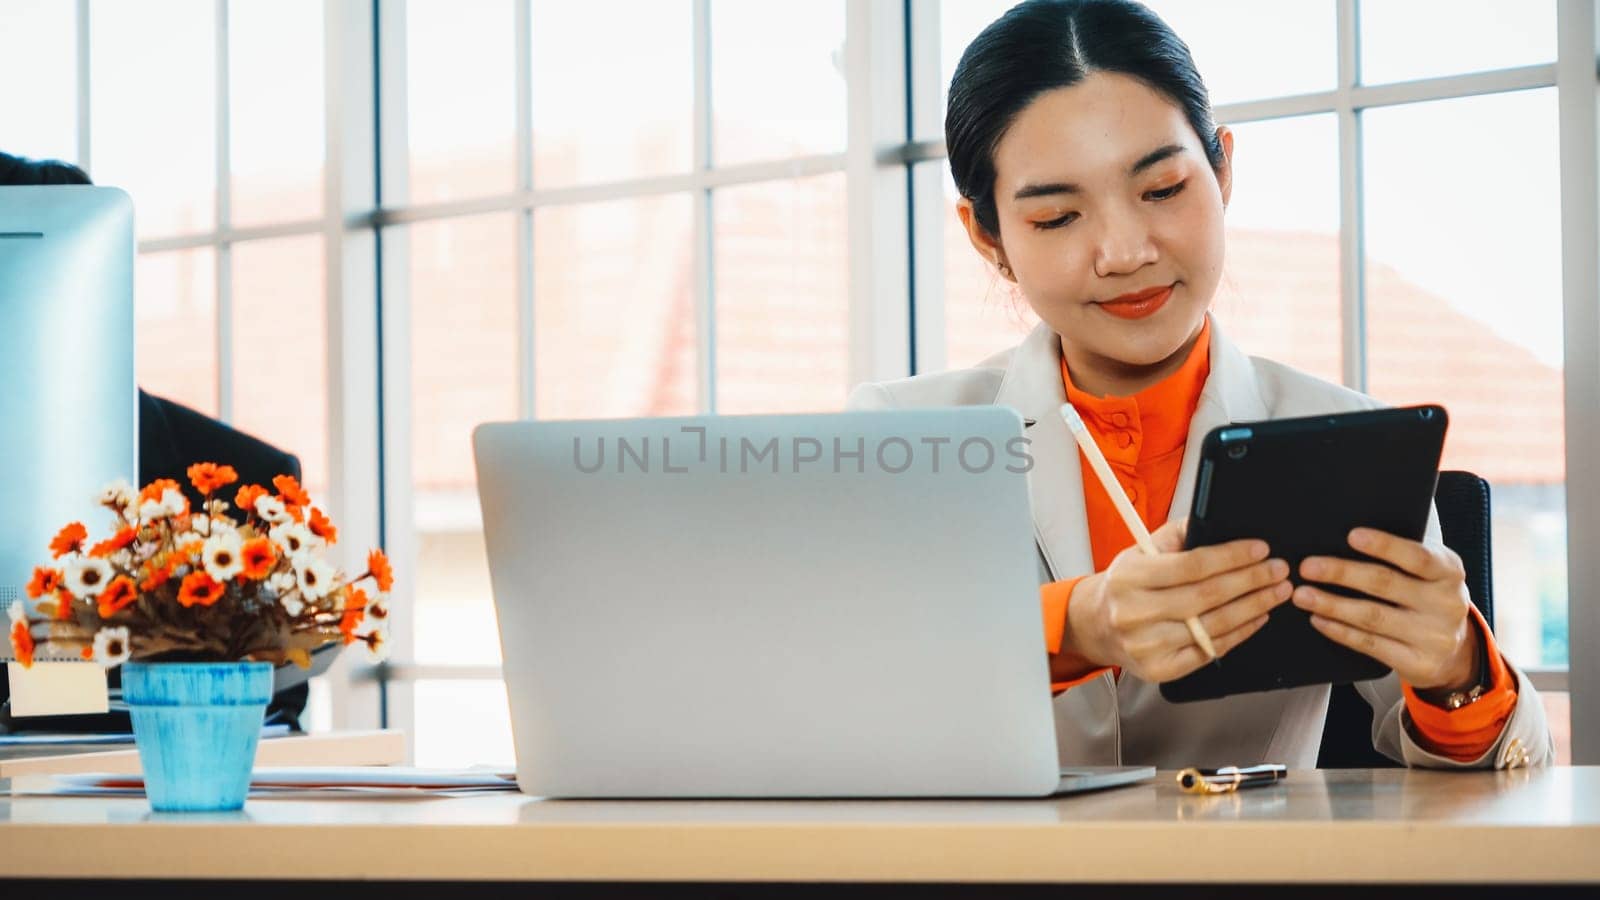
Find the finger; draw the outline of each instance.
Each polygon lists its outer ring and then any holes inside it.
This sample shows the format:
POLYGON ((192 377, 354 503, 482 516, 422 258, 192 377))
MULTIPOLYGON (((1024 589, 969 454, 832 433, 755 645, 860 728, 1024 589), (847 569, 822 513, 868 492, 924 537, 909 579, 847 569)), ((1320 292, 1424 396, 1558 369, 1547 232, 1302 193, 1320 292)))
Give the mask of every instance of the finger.
POLYGON ((1173 553, 1182 551, 1186 540, 1187 524, 1187 516, 1177 519, 1168 521, 1152 534, 1152 540, 1158 550, 1164 553, 1173 553))
POLYGON ((1416 659, 1415 651, 1410 647, 1386 636, 1363 630, 1335 620, 1314 614, 1310 618, 1311 624, 1322 634, 1335 642, 1373 658, 1386 665, 1397 672, 1410 671, 1416 659))
MULTIPOLYGON (((1171 681, 1192 673, 1212 661, 1192 641, 1174 653, 1160 675, 1153 680, 1160 682, 1171 681)), ((1262 615, 1226 633, 1212 636, 1212 643, 1220 659, 1243 643, 1267 624, 1269 617, 1262 615)))
POLYGON ((1362 553, 1388 563, 1404 572, 1425 580, 1438 580, 1448 577, 1452 572, 1448 557, 1438 549, 1375 529, 1367 528, 1357 528, 1352 530, 1348 536, 1349 545, 1362 553))
POLYGON ((1299 608, 1357 629, 1404 642, 1406 636, 1418 632, 1416 613, 1373 600, 1344 597, 1303 585, 1294 590, 1293 602, 1299 608))
POLYGON ((1244 567, 1265 559, 1270 551, 1265 541, 1245 539, 1176 553, 1165 554, 1149 559, 1147 569, 1146 586, 1156 588, 1194 584, 1212 576, 1244 567))
POLYGON ((1383 563, 1360 562, 1327 557, 1309 557, 1301 563, 1300 573, 1306 580, 1326 584, 1338 585, 1407 607, 1415 607, 1424 596, 1426 583, 1383 563))
POLYGON ((1279 582, 1284 583, 1289 574, 1289 565, 1281 559, 1272 559, 1210 577, 1196 584, 1172 588, 1159 593, 1179 595, 1178 606, 1181 617, 1202 614, 1221 607, 1246 595, 1279 582))
POLYGON ((1247 594, 1201 616, 1200 620, 1207 633, 1213 635, 1225 634, 1252 621, 1288 601, 1292 595, 1292 587, 1288 581, 1280 581, 1247 594))

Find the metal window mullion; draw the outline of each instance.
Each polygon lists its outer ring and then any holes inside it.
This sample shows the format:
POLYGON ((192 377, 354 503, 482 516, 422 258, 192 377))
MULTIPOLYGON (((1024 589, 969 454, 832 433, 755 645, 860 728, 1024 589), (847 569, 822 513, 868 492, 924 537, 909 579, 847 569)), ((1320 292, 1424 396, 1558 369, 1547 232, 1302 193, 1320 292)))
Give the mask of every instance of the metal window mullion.
MULTIPOLYGON (((231 120, 230 116, 231 68, 229 45, 229 0, 214 0, 215 130, 215 204, 216 226, 219 232, 226 232, 231 223, 231 120)), ((217 367, 216 392, 218 418, 225 422, 233 422, 233 314, 232 245, 223 241, 216 246, 214 267, 216 300, 215 334, 217 367)))
MULTIPOLYGON (((534 210, 525 207, 518 214, 515 240, 518 346, 518 412, 523 419, 533 419, 536 414, 536 314, 534 268, 534 210)), ((534 189, 532 81, 532 0, 514 0, 515 62, 515 115, 518 191, 530 195, 534 189)))
POLYGON ((947 366, 947 305, 943 232, 945 209, 941 166, 931 163, 919 167, 920 158, 911 155, 912 148, 937 144, 940 159, 943 155, 943 141, 919 142, 920 135, 938 132, 942 121, 940 40, 942 0, 905 0, 907 133, 896 162, 906 167, 909 221, 912 348, 911 374, 944 370, 947 366))
POLYGON ((713 99, 711 69, 711 0, 692 0, 693 86, 692 110, 693 198, 693 241, 692 288, 697 350, 697 407, 702 414, 716 413, 716 360, 714 226, 714 185, 708 180, 713 168, 713 99))
POLYGON ((90 0, 77 0, 75 21, 76 71, 76 120, 77 124, 76 147, 77 163, 85 172, 92 172, 91 161, 91 56, 90 0))
POLYGON ((1564 400, 1567 542, 1567 585, 1572 764, 1600 765, 1600 555, 1593 551, 1600 546, 1600 472, 1593 464, 1594 447, 1600 446, 1600 135, 1600 97, 1595 60, 1600 51, 1600 17, 1592 0, 1560 0, 1558 7, 1558 97, 1563 295, 1564 400))
POLYGON ((1339 140, 1340 228, 1340 299, 1343 384, 1355 390, 1365 391, 1367 383, 1365 300, 1364 196, 1362 155, 1363 151, 1361 114, 1353 99, 1359 76, 1359 26, 1357 0, 1337 0, 1338 39, 1338 86, 1336 92, 1336 110, 1339 140))

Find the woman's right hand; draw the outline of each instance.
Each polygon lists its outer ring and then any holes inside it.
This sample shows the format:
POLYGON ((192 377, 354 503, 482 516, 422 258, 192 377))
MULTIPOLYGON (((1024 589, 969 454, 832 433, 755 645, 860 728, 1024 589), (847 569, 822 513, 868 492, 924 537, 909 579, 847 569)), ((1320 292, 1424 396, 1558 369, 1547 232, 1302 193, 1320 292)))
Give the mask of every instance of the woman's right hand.
POLYGON ((1186 519, 1167 523, 1152 535, 1160 554, 1148 555, 1135 545, 1120 553, 1104 571, 1084 578, 1072 589, 1062 647, 1099 666, 1117 666, 1152 684, 1170 681, 1195 671, 1210 661, 1202 649, 1194 642, 1184 619, 1198 615, 1220 658, 1266 625, 1269 611, 1290 599, 1289 566, 1282 559, 1268 559, 1269 547, 1263 540, 1244 540, 1183 551, 1186 519))

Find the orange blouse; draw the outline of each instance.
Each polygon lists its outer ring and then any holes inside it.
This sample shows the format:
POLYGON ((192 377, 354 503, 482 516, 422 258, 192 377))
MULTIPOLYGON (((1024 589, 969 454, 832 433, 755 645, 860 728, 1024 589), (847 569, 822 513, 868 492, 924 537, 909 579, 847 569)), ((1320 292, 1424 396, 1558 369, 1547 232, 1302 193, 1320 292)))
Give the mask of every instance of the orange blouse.
MULTIPOLYGON (((1190 423, 1209 373, 1210 323, 1208 318, 1188 358, 1176 373, 1131 397, 1096 397, 1076 388, 1063 359, 1062 374, 1067 397, 1082 417, 1143 522, 1152 530, 1166 521, 1182 464, 1190 423)), ((1486 624, 1474 608, 1472 614, 1486 647, 1492 687, 1480 700, 1451 712, 1421 700, 1409 685, 1402 685, 1407 709, 1422 743, 1428 750, 1462 761, 1474 760, 1493 747, 1516 702, 1515 684, 1486 624)), ((1102 572, 1118 554, 1133 544, 1133 538, 1081 451, 1079 455, 1094 569, 1102 572)), ((1082 577, 1042 585, 1041 599, 1047 650, 1054 656, 1061 653, 1071 592, 1082 577)), ((1093 679, 1106 670, 1076 656, 1053 661, 1052 671, 1073 673, 1072 677, 1052 684, 1057 693, 1093 679)))

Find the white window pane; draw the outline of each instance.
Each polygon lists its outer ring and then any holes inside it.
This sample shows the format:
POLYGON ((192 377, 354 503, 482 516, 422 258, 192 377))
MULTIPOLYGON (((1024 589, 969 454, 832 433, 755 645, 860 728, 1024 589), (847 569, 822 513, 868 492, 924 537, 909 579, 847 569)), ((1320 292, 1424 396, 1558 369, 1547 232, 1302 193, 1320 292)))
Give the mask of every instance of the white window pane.
POLYGON ((232 246, 232 349, 233 425, 299 457, 304 485, 317 495, 328 491, 328 391, 324 246, 321 234, 285 238, 241 243, 232 246))
POLYGON ((1361 80, 1369 84, 1402 81, 1552 62, 1556 52, 1556 5, 1554 0, 1365 0, 1360 4, 1361 80))
POLYGON ((1335 89, 1337 79, 1336 6, 1333 0, 1151 0, 1150 5, 1188 46, 1214 105, 1335 89))
POLYGON ((509 712, 503 682, 482 680, 425 680, 418 680, 414 686, 414 725, 412 729, 415 766, 461 768, 482 765, 510 770, 514 765, 509 712))
POLYGON ((556 419, 694 414, 698 407, 698 339, 693 297, 692 208, 689 196, 678 195, 539 209, 535 216, 535 411, 540 418, 556 419))
POLYGON ((1340 283, 1338 139, 1336 118, 1330 114, 1235 125, 1232 196, 1226 212, 1226 251, 1224 273, 1211 308, 1226 333, 1249 353, 1269 357, 1336 383, 1342 380, 1340 283))
POLYGON ((136 3, 96 0, 91 5, 92 177, 96 183, 124 188, 133 198, 138 236, 147 238, 208 231, 215 227, 216 149, 216 29, 213 0, 152 0, 136 3))
POLYGON ((535 0, 531 11, 534 179, 541 188, 687 172, 691 161, 691 104, 693 92, 692 6, 684 0, 628 0, 601 4, 574 3, 569 0, 535 0), (606 52, 596 54, 594 44, 582 36, 606 34, 606 52), (619 19, 628 22, 626 29, 613 27, 619 19))
POLYGON ((215 270, 215 252, 210 248, 140 254, 135 261, 135 291, 136 366, 139 385, 147 391, 213 416, 217 415, 217 368, 215 270))
POLYGON ((717 165, 844 151, 846 138, 846 88, 844 72, 845 6, 843 0, 825 0, 784 8, 749 0, 713 0, 711 18, 714 160, 717 165))
POLYGON ((1370 110, 1365 117, 1368 370, 1370 392, 1387 402, 1441 402, 1451 415, 1443 466, 1474 471, 1493 483, 1496 629, 1505 650, 1518 663, 1560 665, 1566 662, 1566 558, 1564 484, 1563 344, 1558 133, 1554 88, 1370 110), (1483 140, 1486 121, 1500 133, 1519 135, 1516 141, 1483 140))
POLYGON ((415 659, 432 663, 482 663, 498 650, 484 558, 471 443, 472 429, 481 422, 516 418, 518 406, 518 329, 514 268, 515 214, 501 213, 417 224, 403 232, 411 262, 412 470, 416 535, 415 659))
POLYGON ((418 204, 511 192, 515 186, 515 33, 511 0, 411 0, 406 4, 408 137, 410 153, 409 202, 418 204))
POLYGON ((716 396, 718 413, 787 412, 837 410, 843 406, 847 391, 849 336, 845 177, 841 173, 796 180, 719 189, 714 195, 715 237, 716 396))
POLYGON ((4 0, 4 27, 0 29, 0 85, 8 86, 0 91, 0 152, 34 158, 76 161, 76 67, 75 4, 54 0, 4 0))
POLYGON ((324 149, 323 0, 281 0, 271 3, 233 0, 229 6, 230 76, 231 219, 235 224, 252 225, 319 217, 322 213, 324 149))

